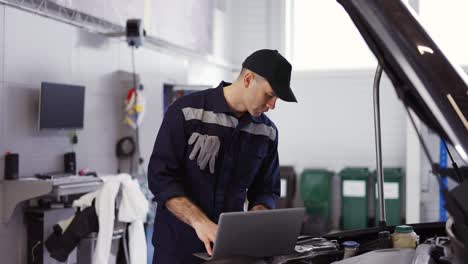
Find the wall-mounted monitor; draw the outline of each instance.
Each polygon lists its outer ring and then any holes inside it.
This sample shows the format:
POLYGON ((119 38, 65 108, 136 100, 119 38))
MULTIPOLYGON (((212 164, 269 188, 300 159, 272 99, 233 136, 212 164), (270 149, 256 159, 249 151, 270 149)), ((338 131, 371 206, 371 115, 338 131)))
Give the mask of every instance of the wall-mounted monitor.
POLYGON ((85 90, 84 86, 43 82, 41 84, 39 104, 39 129, 82 129, 84 126, 84 110, 85 90))

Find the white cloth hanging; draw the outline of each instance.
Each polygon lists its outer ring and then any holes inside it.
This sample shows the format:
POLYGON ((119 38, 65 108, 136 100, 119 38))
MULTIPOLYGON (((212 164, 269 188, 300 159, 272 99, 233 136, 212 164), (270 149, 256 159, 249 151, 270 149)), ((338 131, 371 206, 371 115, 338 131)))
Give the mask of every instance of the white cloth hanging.
POLYGON ((92 259, 92 264, 98 264, 107 263, 110 255, 111 246, 114 227, 115 213, 115 201, 120 188, 122 194, 118 211, 118 220, 122 222, 130 223, 128 227, 130 264, 145 263, 147 258, 146 243, 143 224, 149 209, 147 201, 140 189, 137 181, 132 179, 130 175, 126 174, 121 174, 117 175, 100 176, 104 183, 100 189, 94 192, 86 194, 74 201, 73 206, 83 209, 90 206, 95 198, 95 207, 98 218, 99 228, 96 245, 92 259))

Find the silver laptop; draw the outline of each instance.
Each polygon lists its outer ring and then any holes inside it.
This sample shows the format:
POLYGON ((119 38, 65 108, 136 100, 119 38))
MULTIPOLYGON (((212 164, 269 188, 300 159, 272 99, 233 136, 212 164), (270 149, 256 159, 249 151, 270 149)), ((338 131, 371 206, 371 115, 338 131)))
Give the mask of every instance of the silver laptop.
POLYGON ((281 209, 241 212, 222 213, 219 220, 217 233, 213 250, 211 258, 206 252, 193 254, 205 260, 237 256, 259 257, 263 257, 292 254, 300 231, 305 212, 305 208, 291 208, 287 209, 281 209))

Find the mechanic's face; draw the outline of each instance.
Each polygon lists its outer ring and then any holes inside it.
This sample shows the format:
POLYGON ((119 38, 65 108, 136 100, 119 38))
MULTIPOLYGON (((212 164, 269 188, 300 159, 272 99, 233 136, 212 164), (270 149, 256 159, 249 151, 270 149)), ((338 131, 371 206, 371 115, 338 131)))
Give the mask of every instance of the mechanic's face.
POLYGON ((276 101, 278 98, 275 94, 269 83, 265 79, 260 76, 256 75, 252 75, 252 79, 246 78, 248 81, 249 79, 245 95, 245 105, 249 113, 253 116, 257 117, 266 112, 270 109, 274 109, 276 101))

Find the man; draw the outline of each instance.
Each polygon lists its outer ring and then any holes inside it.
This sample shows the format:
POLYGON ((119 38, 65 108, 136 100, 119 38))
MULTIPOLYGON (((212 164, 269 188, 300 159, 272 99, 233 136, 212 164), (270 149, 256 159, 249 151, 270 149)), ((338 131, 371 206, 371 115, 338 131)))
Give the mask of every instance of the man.
POLYGON ((158 264, 195 263, 201 262, 191 254, 206 250, 211 256, 219 217, 222 212, 242 211, 247 197, 249 210, 261 210, 274 208, 280 191, 279 167, 277 150, 278 142, 278 132, 272 121, 263 113, 275 108, 277 98, 287 101, 296 102, 296 98, 290 88, 291 64, 275 50, 264 50, 255 51, 244 61, 240 75, 234 83, 221 82, 218 87, 194 93, 181 97, 168 108, 158 134, 149 164, 148 175, 149 186, 158 204, 154 227, 153 242, 155 249, 153 262, 158 264))

